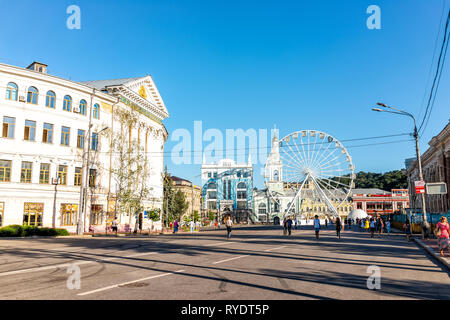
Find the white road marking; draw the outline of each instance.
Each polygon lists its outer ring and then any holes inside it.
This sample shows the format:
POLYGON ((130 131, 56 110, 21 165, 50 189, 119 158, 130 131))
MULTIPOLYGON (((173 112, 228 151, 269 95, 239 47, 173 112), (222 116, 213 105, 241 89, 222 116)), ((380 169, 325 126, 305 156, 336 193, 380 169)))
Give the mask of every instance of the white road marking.
POLYGON ((280 249, 283 248, 287 247, 285 246, 280 246, 282 247, 273 248, 265 250, 263 251, 267 252, 280 249))
POLYGON ((245 257, 249 256, 247 255, 242 255, 244 256, 240 256, 227 259, 219 261, 214 262, 211 264, 218 264, 220 263, 229 261, 245 257))
POLYGON ((183 272, 186 270, 178 270, 176 271, 148 277, 140 279, 122 283, 114 285, 109 286, 102 288, 90 291, 78 294, 80 296, 82 296, 90 294, 107 290, 115 288, 133 283, 139 282, 156 278, 171 275, 177 273, 183 272))
POLYGON ((121 257, 115 257, 100 259, 85 261, 66 263, 55 265, 42 267, 38 267, 26 269, 12 271, 0 273, 0 277, 5 276, 25 273, 30 272, 36 272, 48 270, 58 268, 62 268, 75 265, 79 266, 80 265, 95 263, 106 261, 110 261, 120 259, 136 257, 141 256, 150 255, 160 253, 158 252, 148 252, 144 253, 139 253, 127 256, 121 257))
POLYGON ((205 247, 220 245, 225 244, 232 244, 237 242, 233 242, 227 241, 225 242, 216 243, 205 245, 205 247))

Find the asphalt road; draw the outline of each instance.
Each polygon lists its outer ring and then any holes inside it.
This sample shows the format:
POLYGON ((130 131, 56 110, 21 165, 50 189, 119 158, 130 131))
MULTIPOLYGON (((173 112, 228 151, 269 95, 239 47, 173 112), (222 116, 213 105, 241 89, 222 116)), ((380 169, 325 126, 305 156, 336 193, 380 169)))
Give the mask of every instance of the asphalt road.
POLYGON ((371 239, 368 234, 356 231, 344 231, 340 240, 332 229, 321 231, 320 241, 315 239, 312 229, 294 230, 292 236, 283 236, 280 227, 269 226, 233 229, 231 240, 226 240, 225 229, 189 234, 166 235, 138 238, 112 237, 52 238, 0 240, 0 299, 66 299, 85 300, 108 299, 186 299, 193 300, 280 299, 284 300, 305 299, 450 299, 450 280, 448 271, 413 242, 407 242, 403 235, 397 234, 371 239), (366 280, 374 273, 367 270, 371 266, 379 267, 381 289, 369 291, 366 280), (75 280, 79 270, 80 289, 75 280))

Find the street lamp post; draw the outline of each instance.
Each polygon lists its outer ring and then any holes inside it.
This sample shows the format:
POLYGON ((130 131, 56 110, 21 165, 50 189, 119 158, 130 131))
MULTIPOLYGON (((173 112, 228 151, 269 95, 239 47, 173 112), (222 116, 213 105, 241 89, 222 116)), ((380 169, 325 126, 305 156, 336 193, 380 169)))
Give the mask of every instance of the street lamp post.
MULTIPOLYGON (((396 111, 392 111, 384 109, 376 108, 372 108, 373 111, 382 112, 386 112, 391 113, 408 116, 412 118, 414 122, 414 129, 413 136, 415 140, 416 154, 418 164, 419 172, 419 179, 424 182, 423 176, 420 151, 419 149, 418 136, 418 132, 416 124, 416 120, 414 116, 410 113, 404 111, 384 104, 379 102, 377 105, 382 106, 380 107, 391 109, 396 111)), ((422 228, 422 233, 424 238, 429 236, 429 231, 430 227, 426 215, 426 209, 425 194, 421 192, 422 206, 422 213, 423 217, 422 228)))

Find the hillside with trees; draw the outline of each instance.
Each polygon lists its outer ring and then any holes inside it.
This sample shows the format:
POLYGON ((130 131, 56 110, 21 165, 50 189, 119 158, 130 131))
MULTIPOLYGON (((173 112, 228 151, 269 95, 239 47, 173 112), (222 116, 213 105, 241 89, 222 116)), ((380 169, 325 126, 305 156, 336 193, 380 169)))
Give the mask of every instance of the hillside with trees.
POLYGON ((355 184, 355 188, 376 188, 381 189, 387 191, 391 191, 391 189, 405 189, 408 187, 407 182, 407 178, 405 174, 404 170, 395 170, 384 173, 380 173, 366 172, 361 171, 356 174, 355 184))

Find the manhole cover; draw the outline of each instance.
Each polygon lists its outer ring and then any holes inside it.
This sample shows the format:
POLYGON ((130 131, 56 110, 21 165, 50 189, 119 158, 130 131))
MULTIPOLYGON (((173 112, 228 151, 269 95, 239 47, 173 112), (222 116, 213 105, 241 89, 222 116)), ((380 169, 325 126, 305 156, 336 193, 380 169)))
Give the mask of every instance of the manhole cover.
POLYGON ((136 283, 132 283, 118 286, 120 287, 137 288, 141 287, 145 287, 149 285, 148 283, 138 282, 136 283))

